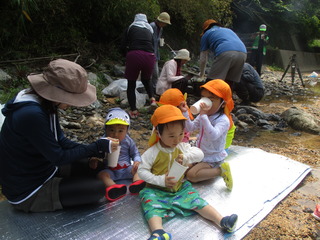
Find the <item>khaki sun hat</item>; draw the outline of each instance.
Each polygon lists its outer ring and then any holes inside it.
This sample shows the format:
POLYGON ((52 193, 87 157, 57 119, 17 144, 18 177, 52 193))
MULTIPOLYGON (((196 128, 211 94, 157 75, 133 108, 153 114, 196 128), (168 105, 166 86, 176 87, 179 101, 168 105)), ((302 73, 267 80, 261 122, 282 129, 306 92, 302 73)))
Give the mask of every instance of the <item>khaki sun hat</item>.
POLYGON ((180 49, 177 53, 177 55, 173 58, 176 59, 187 60, 188 62, 191 58, 190 57, 190 54, 188 50, 186 49, 180 49))
POLYGON ((162 12, 162 14, 161 12, 157 18, 158 21, 171 25, 170 19, 170 15, 166 12, 162 12))
POLYGON ((58 59, 50 62, 46 70, 41 74, 32 74, 27 76, 27 77, 33 88, 40 96, 46 99, 54 102, 63 103, 73 106, 81 107, 90 105, 92 103, 97 100, 96 93, 96 87, 88 83, 88 79, 86 70, 76 63, 63 59, 58 59))

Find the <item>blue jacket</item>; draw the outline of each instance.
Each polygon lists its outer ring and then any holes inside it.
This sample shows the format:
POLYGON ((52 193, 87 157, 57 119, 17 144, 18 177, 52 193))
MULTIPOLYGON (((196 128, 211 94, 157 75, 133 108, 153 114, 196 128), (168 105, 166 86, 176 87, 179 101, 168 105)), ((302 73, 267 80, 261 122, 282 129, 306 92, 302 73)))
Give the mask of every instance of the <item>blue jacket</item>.
POLYGON ((43 109, 40 104, 35 101, 28 101, 13 103, 14 99, 6 104, 2 111, 3 115, 6 117, 0 133, 0 181, 3 193, 11 203, 18 203, 24 201, 33 194, 47 181, 52 178, 57 170, 57 166, 70 163, 74 161, 93 156, 100 157, 104 156, 105 152, 109 152, 109 140, 99 140, 89 145, 78 144, 66 138, 60 127, 59 121, 43 109), (54 130, 52 126, 56 126, 54 130))

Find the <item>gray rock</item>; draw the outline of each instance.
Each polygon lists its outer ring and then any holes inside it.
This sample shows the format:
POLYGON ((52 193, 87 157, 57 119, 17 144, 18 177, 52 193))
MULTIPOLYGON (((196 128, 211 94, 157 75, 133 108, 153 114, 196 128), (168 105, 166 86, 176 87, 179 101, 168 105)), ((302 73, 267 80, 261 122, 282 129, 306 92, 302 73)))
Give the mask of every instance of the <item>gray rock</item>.
POLYGON ((118 77, 123 77, 125 72, 125 66, 115 65, 114 64, 113 71, 115 76, 118 77))
POLYGON ((0 81, 6 81, 11 80, 11 76, 9 75, 1 69, 0 70, 0 81))
POLYGON ((320 125, 319 121, 312 115, 302 110, 295 107, 293 107, 281 113, 281 117, 287 122, 289 126, 296 130, 304 131, 307 132, 315 134, 320 134, 320 129, 319 125, 320 125))

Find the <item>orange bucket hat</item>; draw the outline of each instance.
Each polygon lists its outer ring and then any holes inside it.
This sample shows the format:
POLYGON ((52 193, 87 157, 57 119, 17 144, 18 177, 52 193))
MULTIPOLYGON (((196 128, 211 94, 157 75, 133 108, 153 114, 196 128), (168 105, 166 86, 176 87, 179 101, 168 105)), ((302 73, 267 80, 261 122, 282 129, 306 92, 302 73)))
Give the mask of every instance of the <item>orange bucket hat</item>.
MULTIPOLYGON (((171 89, 167 89, 160 97, 159 101, 157 102, 159 106, 167 104, 177 107, 181 104, 179 103, 186 101, 187 97, 187 93, 183 94, 182 93, 179 89, 175 88, 169 88, 171 89)), ((194 119, 189 109, 188 110, 189 116, 192 121, 194 119)))
POLYGON ((155 128, 157 126, 160 124, 164 124, 167 123, 174 121, 181 120, 187 120, 183 115, 181 111, 178 108, 171 105, 162 105, 155 110, 154 113, 151 118, 151 122, 155 128))
POLYGON ((203 28, 203 30, 201 34, 199 35, 202 36, 203 35, 210 25, 214 23, 218 24, 218 22, 217 21, 212 19, 210 19, 206 20, 203 24, 202 30, 203 28))
POLYGON ((233 125, 233 123, 231 114, 230 114, 234 107, 234 103, 232 97, 232 92, 230 86, 224 81, 220 79, 214 79, 201 86, 200 87, 200 88, 204 88, 206 89, 217 96, 223 99, 226 104, 225 108, 224 109, 224 113, 228 116, 230 123, 230 129, 233 125))
POLYGON ((151 136, 149 140, 149 146, 151 146, 155 144, 155 143, 159 141, 159 137, 156 135, 155 130, 155 126, 156 128, 159 124, 163 124, 179 120, 187 120, 183 115, 181 111, 176 107, 172 105, 162 105, 155 110, 151 118, 151 123, 153 124, 154 128, 151 136))

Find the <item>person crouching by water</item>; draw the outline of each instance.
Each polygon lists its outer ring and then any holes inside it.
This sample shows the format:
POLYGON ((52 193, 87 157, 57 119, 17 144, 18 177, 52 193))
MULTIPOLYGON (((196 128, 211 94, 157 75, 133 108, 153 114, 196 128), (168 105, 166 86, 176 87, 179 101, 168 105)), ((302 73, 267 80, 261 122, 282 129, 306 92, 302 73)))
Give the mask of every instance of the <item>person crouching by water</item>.
POLYGON ((74 142, 65 137, 58 120, 58 109, 66 109, 70 106, 81 107, 91 105, 96 99, 96 88, 88 83, 87 72, 79 64, 63 59, 59 59, 50 62, 46 70, 41 74, 35 74, 27 76, 32 88, 21 90, 15 98, 6 103, 5 107, 2 111, 6 117, 0 133, 0 183, 2 187, 2 192, 15 209, 27 212, 42 212, 53 211, 79 205, 97 203, 105 195, 105 188, 103 183, 94 177, 76 176, 69 174, 65 177, 61 177, 59 169, 66 165, 79 162, 90 157, 104 157, 108 153, 116 150, 119 142, 108 139, 100 139, 93 143, 87 145, 74 142))
POLYGON ((180 49, 177 53, 177 55, 172 59, 166 62, 163 67, 159 78, 156 87, 156 92, 158 95, 162 95, 165 91, 171 88, 176 88, 180 90, 183 94, 187 92, 188 81, 191 77, 189 75, 185 76, 182 75, 181 71, 182 66, 189 61, 190 61, 190 54, 188 50, 186 49, 180 49))

